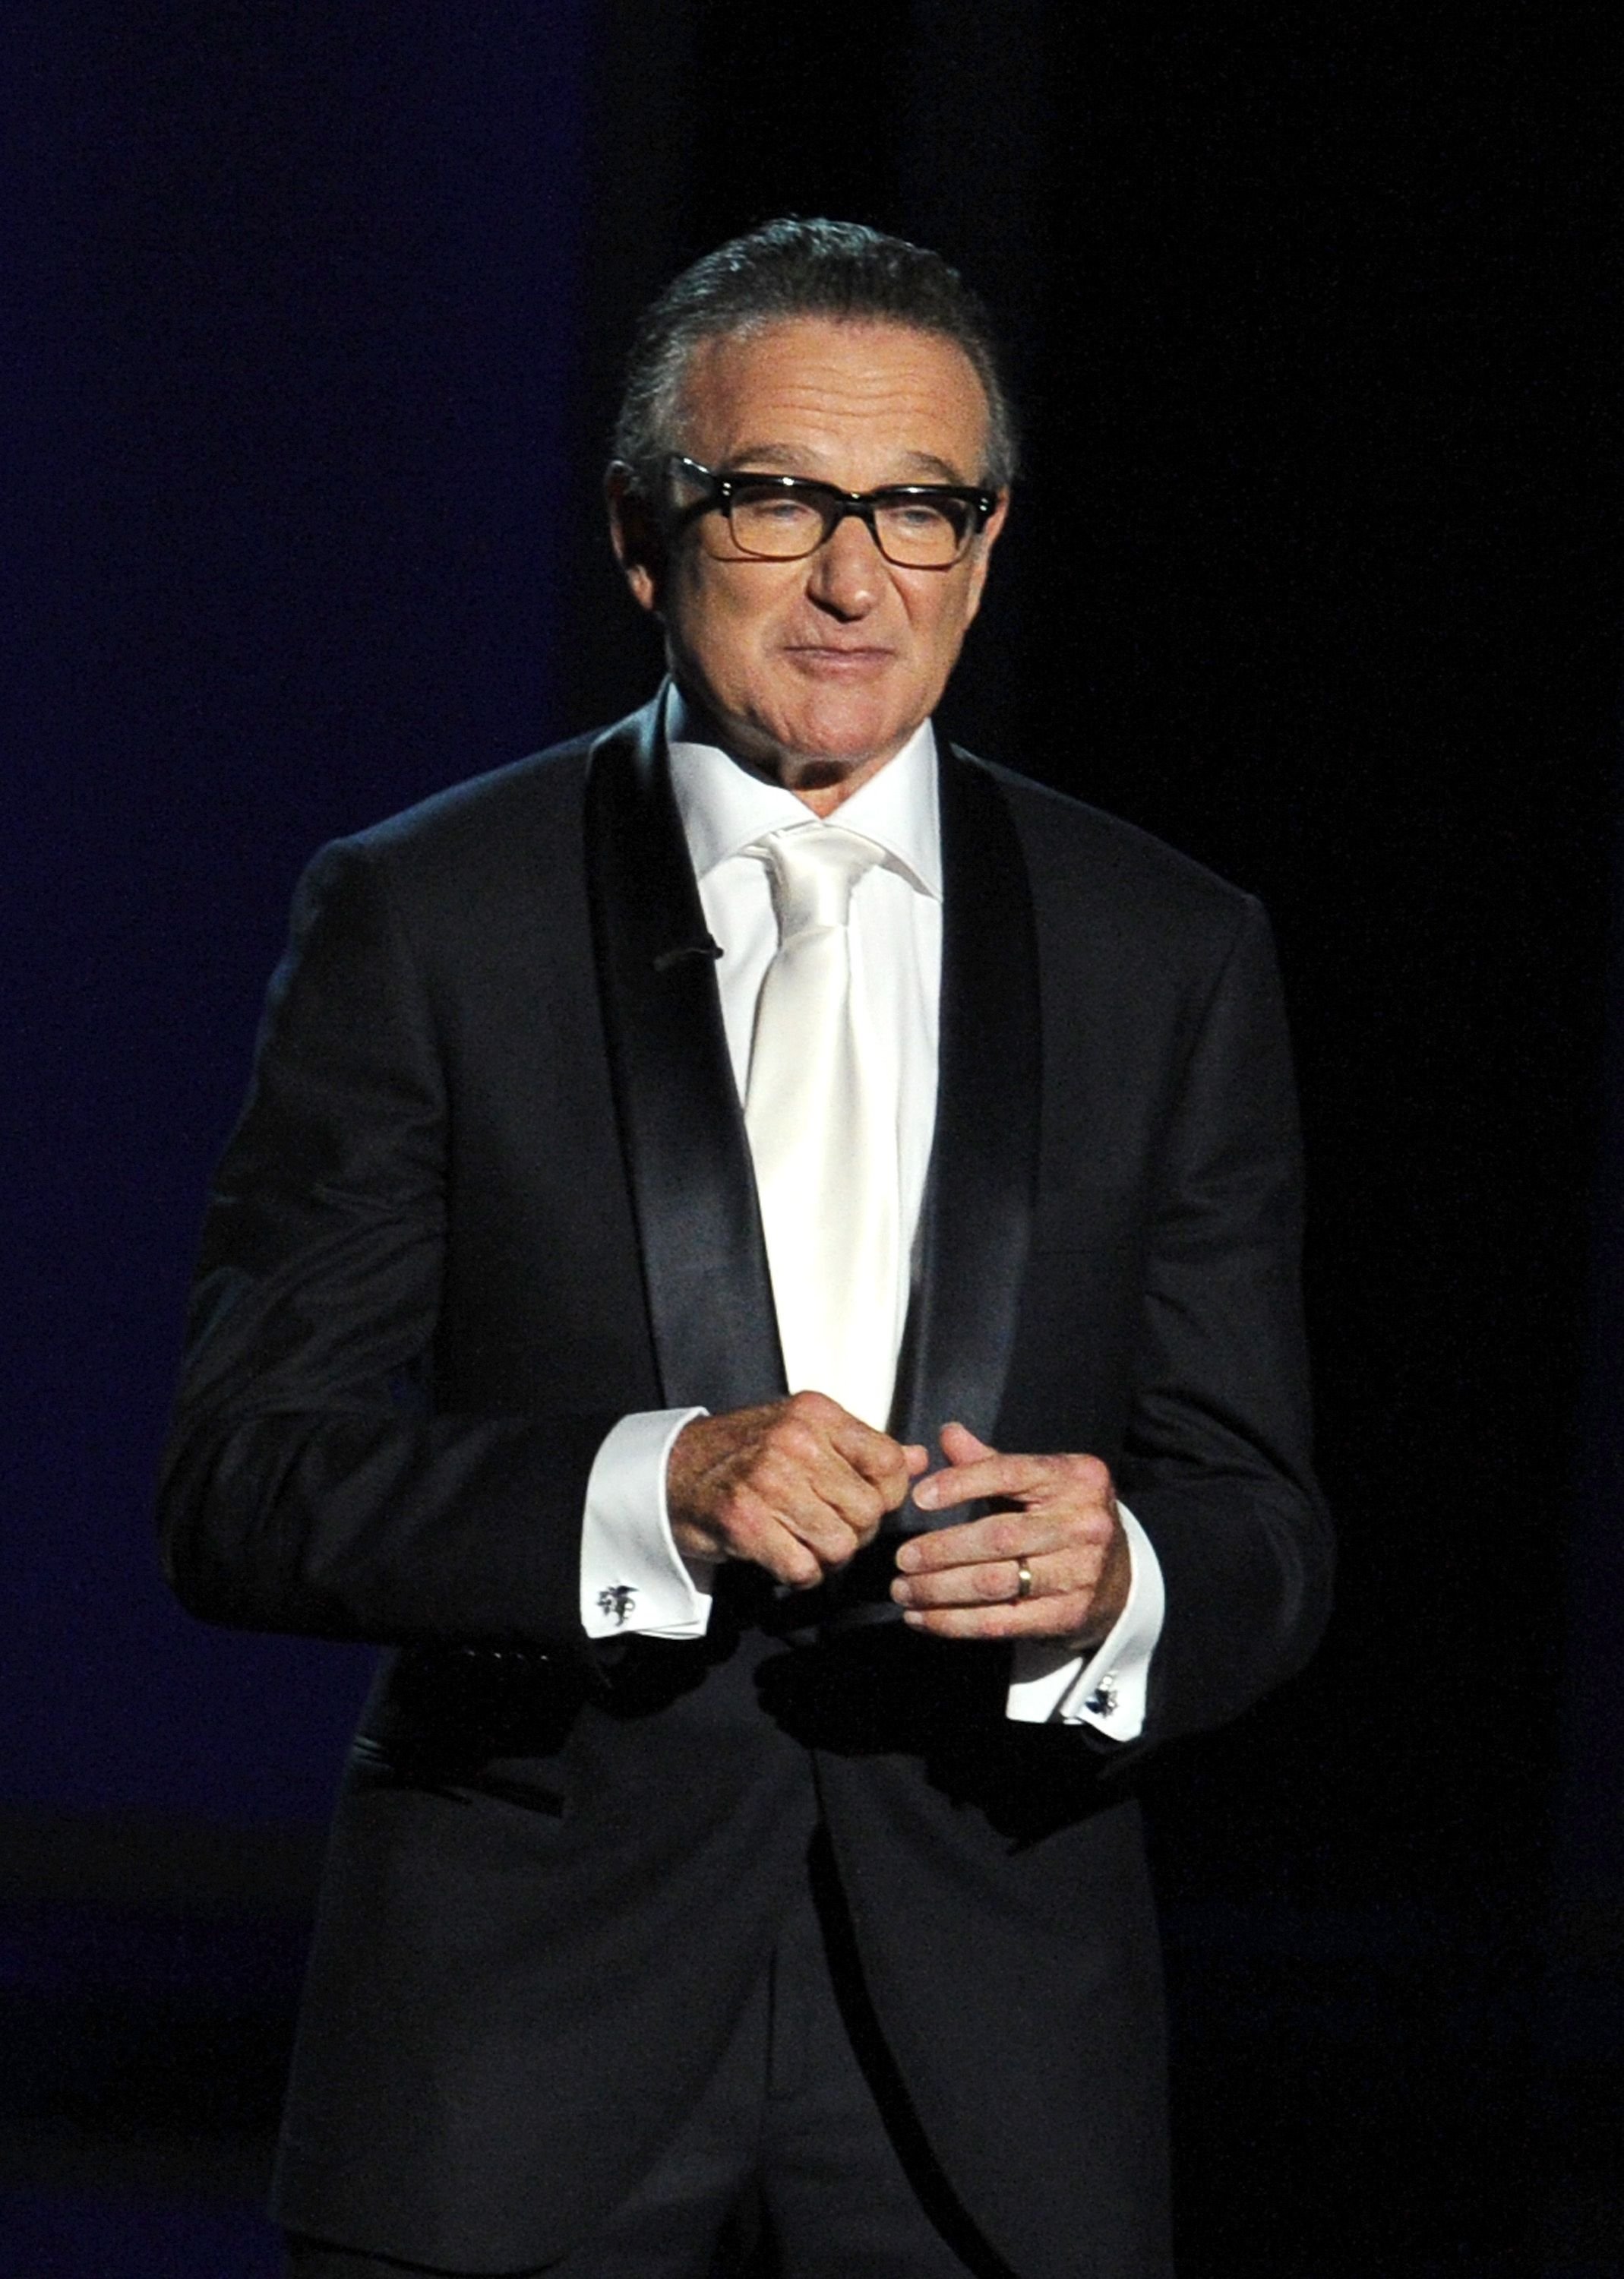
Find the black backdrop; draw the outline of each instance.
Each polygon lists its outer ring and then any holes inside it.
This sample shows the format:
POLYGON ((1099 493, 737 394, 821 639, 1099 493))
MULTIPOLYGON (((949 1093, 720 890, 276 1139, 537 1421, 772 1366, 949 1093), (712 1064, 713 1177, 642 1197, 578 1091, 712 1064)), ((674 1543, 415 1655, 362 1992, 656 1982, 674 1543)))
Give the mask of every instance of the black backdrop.
POLYGON ((609 568, 595 500, 615 371, 636 307, 684 258, 771 211, 839 211, 927 239, 961 262, 1009 327, 1030 432, 1026 479, 949 717, 969 741, 1144 824, 1266 897, 1279 930, 1298 1033, 1314 1187, 1310 1275, 1327 1482, 1345 1535, 1339 1620, 1314 1670, 1234 1730, 1168 1761, 1153 1783, 1177 2030, 1181 2222, 1188 2273, 1611 2269, 1621 1975, 1617 1377, 1619 1122, 1605 1084, 1618 686, 1616 51, 1602 11, 1498 16, 1463 43, 1440 10, 1097 5, 553 0, 547 6, 65 4, 11 12, 13 665, 18 829, 6 848, 13 1361, 0 1701, 15 1964, 0 1999, 29 2060, 4 2106, 0 2175, 16 2192, 185 2194, 195 2170, 254 2182, 318 1824, 365 1656, 197 1631, 163 1600, 144 1515, 199 1196, 234 1108, 293 875, 318 840, 640 699, 656 663, 609 568))

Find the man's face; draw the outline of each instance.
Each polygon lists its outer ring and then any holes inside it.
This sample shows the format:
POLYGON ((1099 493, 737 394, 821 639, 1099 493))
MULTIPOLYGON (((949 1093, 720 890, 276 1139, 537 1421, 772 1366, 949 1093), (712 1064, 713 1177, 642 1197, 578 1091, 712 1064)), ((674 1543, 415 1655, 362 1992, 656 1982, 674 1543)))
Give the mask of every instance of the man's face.
MULTIPOLYGON (((862 521, 848 516, 814 555, 790 562, 755 560, 736 550, 719 512, 679 532, 663 560, 635 559, 618 512, 616 534, 634 595, 664 618, 670 667, 680 686, 707 710, 732 749, 797 788, 852 787, 889 760, 936 706, 981 598, 990 549, 1005 516, 1003 501, 963 558, 947 569, 903 568, 886 562, 862 521)), ((686 453, 716 472, 752 471, 809 477, 853 492, 918 482, 977 486, 983 480, 988 407, 969 358, 951 341, 893 324, 800 318, 701 344, 690 366, 681 434, 686 453)))

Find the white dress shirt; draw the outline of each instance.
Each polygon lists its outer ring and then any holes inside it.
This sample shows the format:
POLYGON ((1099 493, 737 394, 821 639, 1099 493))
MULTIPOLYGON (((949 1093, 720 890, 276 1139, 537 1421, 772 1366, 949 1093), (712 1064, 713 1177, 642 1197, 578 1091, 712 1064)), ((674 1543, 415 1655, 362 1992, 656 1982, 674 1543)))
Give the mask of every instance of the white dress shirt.
MULTIPOLYGON (((875 841, 885 854, 860 880, 852 896, 849 933, 853 996, 875 1051, 875 1071, 892 1088, 902 1223, 894 1320, 900 1345, 935 1119, 943 886, 934 738, 927 721, 897 756, 839 807, 839 826, 875 841)), ((715 746, 693 740, 680 698, 671 695, 666 710, 672 782, 708 925, 723 953, 716 971, 731 1063, 741 1101, 747 1088, 755 1005, 779 940, 762 840, 785 827, 816 825, 804 802, 785 788, 753 774, 715 746)), ((708 1625, 713 1563, 684 1558, 673 1541, 665 1500, 665 1468, 678 1431, 702 1408, 642 1412, 624 1418, 606 1436, 588 1481, 581 1546, 580 1608, 587 1636, 701 1637, 708 1625)), ((1132 1739, 1142 1728, 1149 1661, 1162 1626, 1165 1600, 1161 1567, 1142 1527, 1119 1505, 1130 1555, 1131 1585, 1122 1614, 1098 1650, 1084 1658, 1056 1642, 1017 1645, 1007 1713, 1020 1721, 1085 1723, 1116 1739, 1132 1739)))

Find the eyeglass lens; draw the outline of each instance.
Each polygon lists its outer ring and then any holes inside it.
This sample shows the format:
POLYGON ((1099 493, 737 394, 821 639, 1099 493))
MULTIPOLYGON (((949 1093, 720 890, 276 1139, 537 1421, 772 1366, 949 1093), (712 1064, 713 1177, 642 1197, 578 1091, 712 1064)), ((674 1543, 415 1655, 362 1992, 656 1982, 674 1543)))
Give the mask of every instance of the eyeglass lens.
MULTIPOLYGON (((811 554, 824 541, 850 506, 832 492, 791 493, 777 484, 755 488, 734 480, 727 515, 735 543, 744 551, 768 558, 791 559, 811 554)), ((900 496, 889 499, 881 495, 864 515, 885 558, 900 566, 946 567, 957 559, 971 533, 973 510, 961 500, 900 496)))

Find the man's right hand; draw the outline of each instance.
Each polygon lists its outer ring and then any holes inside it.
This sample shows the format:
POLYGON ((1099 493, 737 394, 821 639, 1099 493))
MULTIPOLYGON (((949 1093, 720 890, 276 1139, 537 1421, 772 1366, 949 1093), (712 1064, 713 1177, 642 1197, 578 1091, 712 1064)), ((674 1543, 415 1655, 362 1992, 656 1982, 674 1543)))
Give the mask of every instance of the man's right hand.
POLYGON ((928 1469, 929 1454, 923 1446, 906 1446, 860 1421, 827 1395, 804 1391, 778 1402, 690 1421, 677 1436, 667 1467, 667 1502, 674 1539, 683 1554, 701 1560, 749 1560, 786 1585, 809 1588, 845 1565, 877 1532, 885 1515, 901 1507, 913 1480, 928 1469))

